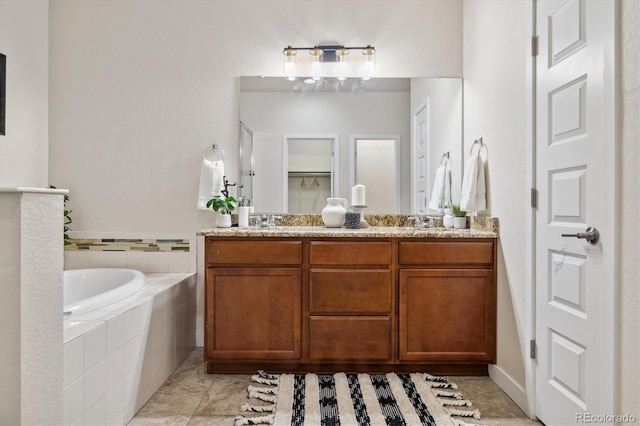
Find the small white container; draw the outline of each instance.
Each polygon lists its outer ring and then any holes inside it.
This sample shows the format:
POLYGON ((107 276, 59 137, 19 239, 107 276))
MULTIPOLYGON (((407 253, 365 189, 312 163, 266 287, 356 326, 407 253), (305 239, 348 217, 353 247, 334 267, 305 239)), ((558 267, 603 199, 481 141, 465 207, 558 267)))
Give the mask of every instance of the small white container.
POLYGON ((466 229, 467 227, 467 218, 466 216, 464 217, 454 217, 453 221, 454 223, 453 224, 455 229, 466 229))
POLYGON ((243 228, 245 228, 249 226, 249 219, 250 207, 246 206, 242 206, 238 208, 238 227, 243 228))

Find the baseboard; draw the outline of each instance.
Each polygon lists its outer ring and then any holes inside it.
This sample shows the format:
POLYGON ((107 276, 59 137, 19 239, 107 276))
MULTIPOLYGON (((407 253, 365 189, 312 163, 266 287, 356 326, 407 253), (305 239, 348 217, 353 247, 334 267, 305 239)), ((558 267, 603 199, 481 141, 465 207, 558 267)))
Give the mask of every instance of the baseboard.
POLYGON ((524 388, 498 366, 493 364, 488 367, 489 377, 513 400, 525 413, 529 413, 526 392, 524 388))

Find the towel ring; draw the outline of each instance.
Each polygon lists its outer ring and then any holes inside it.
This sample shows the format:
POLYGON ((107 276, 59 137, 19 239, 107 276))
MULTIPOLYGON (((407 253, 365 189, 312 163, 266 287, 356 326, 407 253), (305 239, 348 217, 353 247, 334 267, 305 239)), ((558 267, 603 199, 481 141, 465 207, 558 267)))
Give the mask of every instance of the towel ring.
POLYGON ((481 137, 478 139, 474 140, 474 141, 470 149, 470 156, 472 156, 474 147, 477 145, 479 145, 479 149, 478 154, 480 155, 482 151, 482 148, 484 148, 486 153, 487 159, 488 157, 488 150, 487 146, 483 143, 482 137, 481 137))
POLYGON ((450 163, 450 153, 449 151, 445 153, 442 156, 439 164, 442 165, 443 165, 443 160, 445 165, 447 164, 445 163, 450 163))
MULTIPOLYGON (((204 159, 208 159, 206 157, 207 153, 211 151, 215 154, 219 154, 220 158, 218 159, 223 161, 225 160, 225 156, 224 151, 219 145, 215 144, 213 144, 213 145, 209 147, 204 151, 203 156, 204 159)), ((212 161, 214 160, 209 160, 212 161)))

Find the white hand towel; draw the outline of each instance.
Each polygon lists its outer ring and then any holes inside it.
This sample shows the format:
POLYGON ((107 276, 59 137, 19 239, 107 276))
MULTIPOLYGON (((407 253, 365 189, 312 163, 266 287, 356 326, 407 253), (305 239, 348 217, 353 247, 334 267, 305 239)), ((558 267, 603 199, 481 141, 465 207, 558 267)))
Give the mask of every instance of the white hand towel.
POLYGON ((445 164, 445 171, 444 176, 445 176, 443 184, 444 185, 443 194, 443 204, 446 202, 450 202, 451 200, 451 169, 447 170, 445 164))
POLYGON ((465 211, 472 212, 482 211, 486 209, 486 195, 485 172, 485 162, 478 154, 469 158, 465 163, 464 177, 462 186, 460 208, 465 211))
POLYGON ((428 207, 433 210, 437 210, 439 209, 445 194, 445 183, 447 174, 444 166, 440 165, 436 171, 432 193, 431 199, 428 207))
POLYGON ((203 158, 197 204, 197 208, 205 210, 207 209, 206 204, 214 195, 222 195, 221 191, 224 189, 224 184, 223 180, 224 176, 224 164, 222 160, 211 161, 203 158))

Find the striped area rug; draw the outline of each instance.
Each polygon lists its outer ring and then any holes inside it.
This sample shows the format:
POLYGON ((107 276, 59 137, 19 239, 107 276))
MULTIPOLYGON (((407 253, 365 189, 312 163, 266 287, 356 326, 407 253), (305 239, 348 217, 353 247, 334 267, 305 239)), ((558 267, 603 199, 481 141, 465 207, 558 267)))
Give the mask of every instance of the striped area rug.
POLYGON ((456 386, 445 378, 422 373, 404 374, 286 374, 274 375, 260 371, 251 378, 262 386, 248 386, 248 397, 272 403, 268 405, 243 404, 242 410, 263 414, 252 416, 240 416, 235 419, 235 426, 263 424, 302 426, 356 426, 473 425, 466 420, 479 419, 481 414, 475 409, 470 409, 471 402, 462 398, 456 386))

